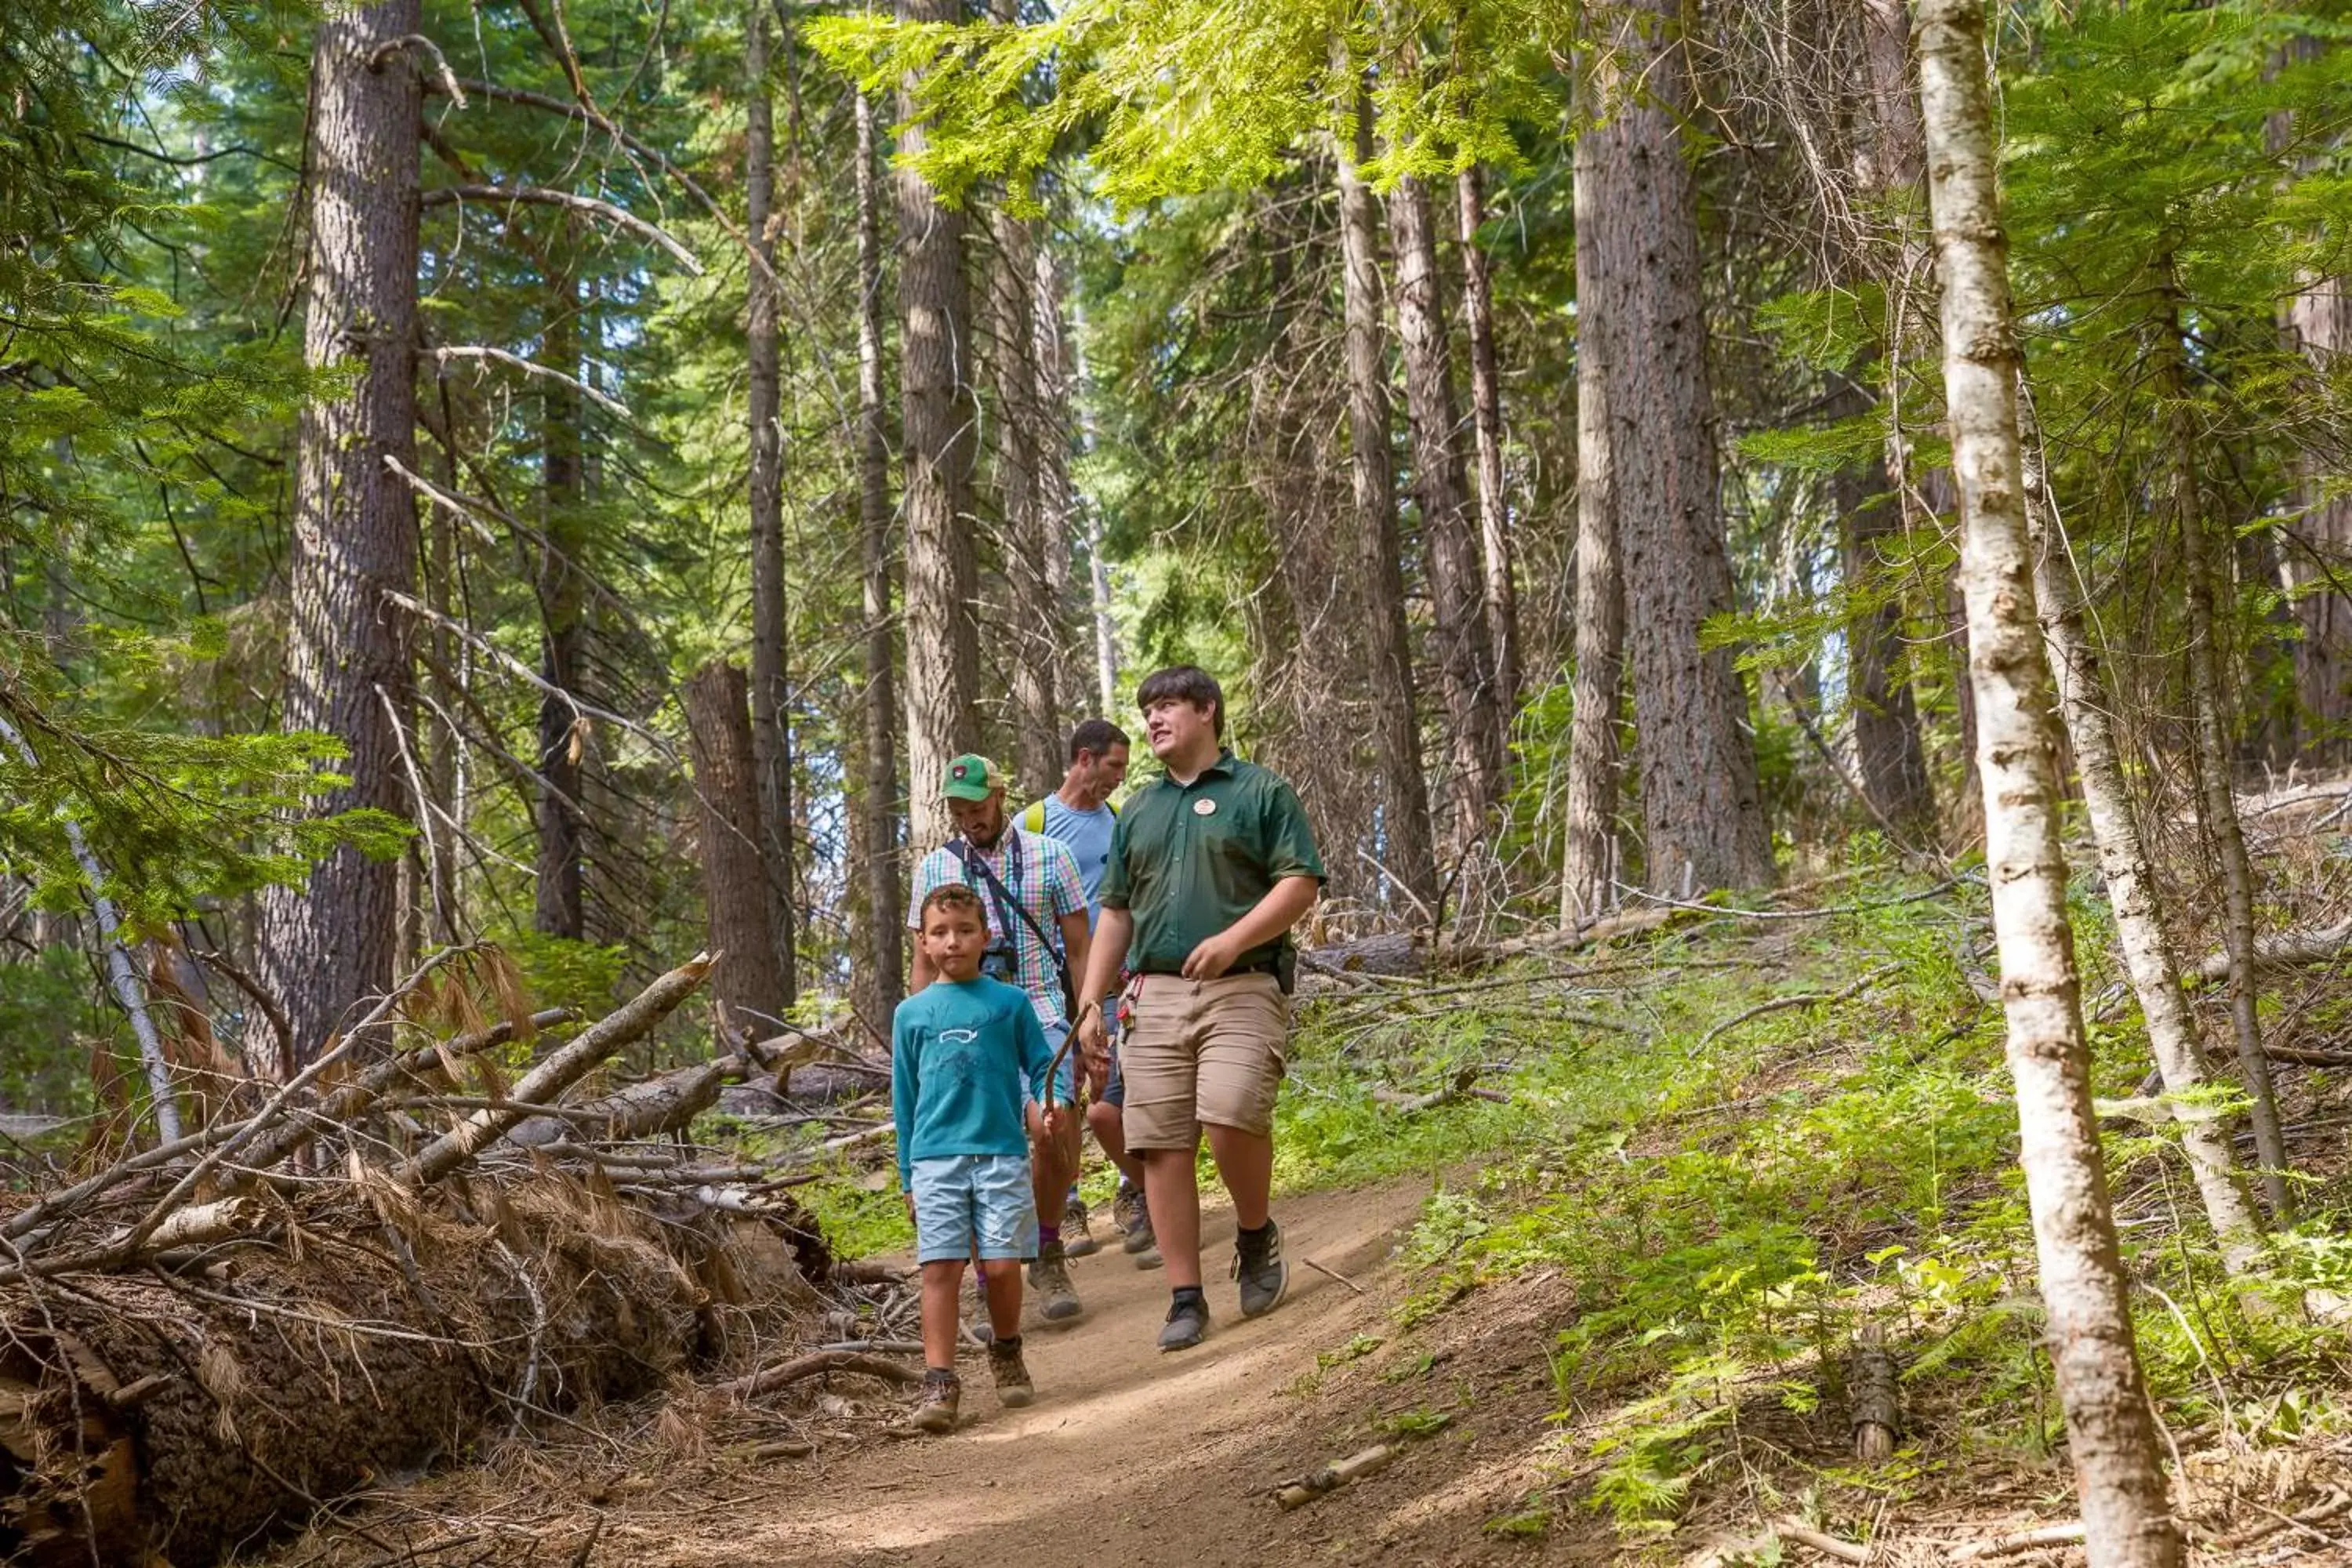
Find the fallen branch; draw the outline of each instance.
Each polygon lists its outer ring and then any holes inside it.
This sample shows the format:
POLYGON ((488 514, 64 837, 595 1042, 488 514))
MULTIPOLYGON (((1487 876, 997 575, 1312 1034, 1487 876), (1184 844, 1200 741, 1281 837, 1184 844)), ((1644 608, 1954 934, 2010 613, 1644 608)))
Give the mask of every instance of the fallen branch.
POLYGON ((1774 1532, 1784 1539, 1849 1563, 1863 1564, 1868 1563, 1871 1553, 1866 1546, 1840 1539, 1811 1529, 1793 1519, 1785 1519, 1773 1525, 1774 1532))
MULTIPOLYGON (((142 1252, 157 1253, 178 1247, 204 1246, 257 1231, 265 1221, 265 1212, 261 1205, 250 1197, 232 1197, 214 1202, 189 1205, 173 1213, 154 1227, 138 1247, 142 1252)), ((109 1247, 118 1244, 128 1233, 127 1229, 109 1241, 109 1247)))
POLYGON ((859 1374, 898 1384, 919 1383, 921 1373, 902 1363, 863 1352, 828 1350, 811 1352, 763 1369, 750 1375, 720 1385, 722 1392, 745 1399, 765 1395, 808 1378, 836 1373, 859 1374))
POLYGON ((1695 1057, 1728 1032, 1761 1016, 1783 1011, 1832 1004, 1849 1000, 1901 969, 1900 963, 1889 963, 1869 973, 1837 992, 1810 993, 1774 998, 1749 1008, 1710 1028, 1694 1046, 1689 1054, 1695 1057))
MULTIPOLYGON (((545 1102, 584 1076, 617 1050, 649 1033, 701 984, 715 960, 700 955, 657 979, 638 995, 591 1026, 531 1068, 509 1089, 512 1100, 527 1105, 545 1102)), ((503 1110, 478 1111, 396 1169, 395 1178, 405 1184, 421 1184, 436 1182, 469 1161, 488 1144, 524 1120, 528 1112, 511 1104, 503 1110)))
POLYGON ((2080 1520, 2040 1527, 2000 1537, 1969 1543, 1954 1548, 1949 1559, 1956 1562, 1977 1561, 1992 1557, 2008 1555, 2045 1546, 2081 1543, 2085 1539, 2085 1529, 2080 1520))
POLYGON ((1379 1445, 1277 1485, 1275 1497, 1279 1506, 1286 1511, 1297 1509, 1329 1492, 1386 1468, 1396 1458, 1396 1450, 1387 1445, 1379 1445))
MULTIPOLYGON (((2290 932, 2257 939, 2253 958, 2257 968, 2284 968, 2326 962, 2352 952, 2352 921, 2336 926, 2305 932, 2290 932)), ((2197 966, 2198 978, 2214 984, 2228 979, 2229 961, 2226 952, 2208 954, 2197 966)))
POLYGON ((2300 1047, 2283 1043, 2265 1043, 2263 1053, 2273 1059, 2310 1066, 2331 1067, 2352 1066, 2352 1051, 2336 1050, 2300 1047))
POLYGON ((1409 1115, 1457 1102, 1466 1098, 1488 1099, 1499 1103, 1507 1103, 1507 1096, 1493 1090, 1480 1091, 1474 1086, 1483 1068, 1478 1064, 1461 1068, 1444 1088, 1420 1094, 1408 1094, 1403 1091, 1376 1087, 1371 1094, 1375 1102, 1392 1107, 1402 1114, 1409 1115))

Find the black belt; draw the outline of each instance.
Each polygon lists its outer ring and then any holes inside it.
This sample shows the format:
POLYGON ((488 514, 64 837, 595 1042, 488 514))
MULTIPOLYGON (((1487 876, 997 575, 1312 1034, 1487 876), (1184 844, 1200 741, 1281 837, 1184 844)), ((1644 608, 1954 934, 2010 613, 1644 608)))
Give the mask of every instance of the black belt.
MULTIPOLYGON (((1258 974, 1279 976, 1280 970, 1278 960, 1271 957, 1250 963, 1234 966, 1225 971, 1220 978, 1258 974)), ((1178 978, 1183 978, 1181 969, 1146 970, 1137 972, 1142 974, 1178 978)))

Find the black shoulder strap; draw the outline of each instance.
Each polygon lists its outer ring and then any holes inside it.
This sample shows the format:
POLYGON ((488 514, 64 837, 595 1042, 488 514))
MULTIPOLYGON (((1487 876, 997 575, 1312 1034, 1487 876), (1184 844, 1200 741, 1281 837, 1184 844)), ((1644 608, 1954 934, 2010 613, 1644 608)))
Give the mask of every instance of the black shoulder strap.
MULTIPOLYGON (((1055 938, 1046 932, 1018 898, 964 840, 951 840, 950 847, 967 870, 967 881, 975 871, 990 889, 1001 909, 1007 906, 1037 937, 1060 967, 1066 967, 1066 961, 1055 938)), ((1017 836, 1008 854, 1017 866, 1020 850, 1017 836)))

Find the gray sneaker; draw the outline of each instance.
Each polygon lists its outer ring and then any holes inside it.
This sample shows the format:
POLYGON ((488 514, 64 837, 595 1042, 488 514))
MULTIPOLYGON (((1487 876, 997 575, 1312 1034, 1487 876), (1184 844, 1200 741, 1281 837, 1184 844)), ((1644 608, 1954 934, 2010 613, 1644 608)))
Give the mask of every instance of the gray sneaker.
POLYGON ((1080 1316, 1084 1309, 1068 1276, 1064 1248, 1058 1243, 1042 1251, 1039 1257, 1028 1265, 1027 1282, 1038 1300, 1041 1317, 1049 1322, 1061 1322, 1080 1316))
POLYGON ((1208 1331, 1208 1314, 1204 1302, 1180 1300, 1172 1303, 1164 1326, 1159 1336, 1159 1348, 1164 1352, 1190 1349, 1201 1343, 1208 1331))
POLYGON ((1286 1293, 1289 1272, 1282 1256, 1281 1237, 1278 1226, 1270 1217, 1263 1233, 1255 1242, 1245 1237, 1238 1237, 1233 1275, 1238 1282, 1241 1310, 1244 1318, 1254 1318, 1270 1312, 1281 1303, 1286 1293))

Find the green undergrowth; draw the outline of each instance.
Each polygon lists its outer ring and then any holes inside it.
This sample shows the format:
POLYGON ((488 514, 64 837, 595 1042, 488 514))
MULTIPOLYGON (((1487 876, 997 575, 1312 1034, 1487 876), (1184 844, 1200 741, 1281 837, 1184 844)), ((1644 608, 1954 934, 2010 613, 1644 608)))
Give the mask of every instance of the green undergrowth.
MULTIPOLYGON (((1557 1488, 1636 1535, 1668 1532, 1715 1477, 1779 1474, 1822 1506, 1866 1519, 1874 1499, 1991 1455, 2043 1463, 2063 1434, 2047 1361, 1999 1010, 1978 996, 1991 959, 1982 887, 1966 883, 1908 902, 1896 886, 1841 889, 1853 911, 1782 922, 1704 915, 1618 946, 1414 991, 1321 999, 1307 1009, 1281 1115, 1278 1177, 1286 1187, 1367 1182, 1419 1170, 1440 1178, 1407 1245, 1415 1284, 1398 1318, 1410 1331, 1484 1289, 1540 1269, 1564 1283, 1570 1298, 1547 1343, 1558 1395, 1557 1488), (1895 1351, 1912 1426, 1897 1463, 1868 1472, 1843 1469, 1843 1366, 1865 1330, 1895 1351), (1475 1083, 1507 1096, 1404 1113, 1375 1094, 1427 1092, 1475 1068, 1475 1083), (1826 998, 1738 1019, 1764 1002, 1826 998), (1754 1458, 1760 1430, 1780 1470, 1754 1458)), ((2252 1442, 2346 1423, 2336 1345, 2303 1325, 2297 1285, 2352 1288, 2352 1246, 2341 1240, 2344 1194, 2318 1183, 2305 1199, 2315 1217, 2273 1247, 2270 1274, 2252 1293, 2226 1289, 2164 1109, 2133 1098, 2149 1063, 2135 1013, 2095 1028, 2095 1091, 2113 1111, 2104 1129, 2145 1366, 2168 1425, 2229 1422, 2252 1442)), ((2090 968, 2106 950, 2095 905, 2075 910, 2090 968)), ((2085 994, 2096 996, 2115 977, 2093 972, 2085 994)))

